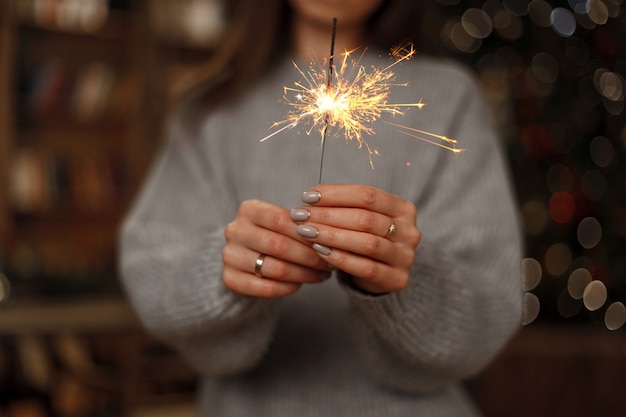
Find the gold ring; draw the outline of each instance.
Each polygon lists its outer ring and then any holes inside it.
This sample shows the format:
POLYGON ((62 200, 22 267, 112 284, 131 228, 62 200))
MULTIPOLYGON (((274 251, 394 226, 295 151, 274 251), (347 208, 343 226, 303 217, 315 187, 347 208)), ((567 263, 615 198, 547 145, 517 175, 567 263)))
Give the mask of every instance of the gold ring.
POLYGON ((391 237, 396 231, 397 229, 397 227, 394 221, 392 220, 387 232, 384 237, 387 238, 391 237))
POLYGON ((266 255, 262 254, 261 253, 255 261, 255 265, 254 270, 256 276, 259 277, 263 277, 261 269, 263 265, 266 255))

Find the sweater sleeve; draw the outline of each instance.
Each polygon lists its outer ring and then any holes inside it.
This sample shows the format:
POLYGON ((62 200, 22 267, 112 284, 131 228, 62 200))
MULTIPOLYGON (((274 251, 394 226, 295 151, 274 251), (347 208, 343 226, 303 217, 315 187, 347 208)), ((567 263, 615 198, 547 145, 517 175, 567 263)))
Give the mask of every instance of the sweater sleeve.
POLYGON ((223 285, 221 252, 225 242, 223 234, 224 225, 235 215, 236 206, 225 192, 219 173, 211 171, 197 139, 176 138, 168 142, 157 160, 137 202, 123 224, 120 241, 120 263, 122 283, 145 328, 155 336, 177 348, 198 371, 206 375, 224 375, 243 371, 256 365, 265 352, 275 325, 276 318, 274 302, 235 295, 223 285))
POLYGON ((364 364, 373 376, 387 385, 406 391, 428 391, 477 374, 498 352, 521 325, 522 297, 520 272, 521 250, 521 236, 507 169, 478 89, 466 76, 461 76, 464 87, 458 98, 458 105, 451 108, 450 136, 459 138, 468 150, 460 155, 442 151, 426 191, 418 199, 418 225, 424 237, 417 249, 409 284, 403 291, 381 296, 369 296, 346 286, 351 301, 352 325, 364 364))

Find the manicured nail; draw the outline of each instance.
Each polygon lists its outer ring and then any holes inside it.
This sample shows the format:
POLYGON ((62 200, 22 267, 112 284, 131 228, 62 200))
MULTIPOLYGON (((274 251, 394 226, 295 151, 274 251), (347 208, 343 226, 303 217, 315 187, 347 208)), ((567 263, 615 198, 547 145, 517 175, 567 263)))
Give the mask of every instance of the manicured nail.
POLYGON ((304 221, 308 220, 310 216, 310 212, 308 210, 302 209, 292 209, 290 213, 290 216, 291 220, 296 221, 304 221))
POLYGON ((316 228, 308 225, 298 225, 297 228, 297 232, 300 236, 308 238, 314 238, 318 236, 319 232, 316 228))
POLYGON ((315 191, 306 191, 308 192, 304 192, 302 196, 302 200, 304 203, 311 204, 319 202, 321 198, 321 194, 319 192, 315 191))
POLYGON ((312 244, 312 248, 322 255, 330 255, 331 251, 331 248, 327 246, 322 245, 317 243, 312 244))

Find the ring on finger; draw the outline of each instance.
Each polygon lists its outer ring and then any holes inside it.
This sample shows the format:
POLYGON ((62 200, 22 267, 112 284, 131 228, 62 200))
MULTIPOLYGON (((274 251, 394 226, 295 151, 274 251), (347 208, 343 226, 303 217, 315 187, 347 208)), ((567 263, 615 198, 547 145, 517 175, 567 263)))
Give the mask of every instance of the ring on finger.
POLYGON ((263 277, 262 270, 262 266, 263 266, 266 255, 262 254, 261 254, 256 258, 254 268, 254 272, 256 276, 261 278, 263 277))
POLYGON ((391 223, 385 235, 384 236, 385 238, 389 238, 396 233, 397 229, 397 227, 395 223, 392 218, 391 223))

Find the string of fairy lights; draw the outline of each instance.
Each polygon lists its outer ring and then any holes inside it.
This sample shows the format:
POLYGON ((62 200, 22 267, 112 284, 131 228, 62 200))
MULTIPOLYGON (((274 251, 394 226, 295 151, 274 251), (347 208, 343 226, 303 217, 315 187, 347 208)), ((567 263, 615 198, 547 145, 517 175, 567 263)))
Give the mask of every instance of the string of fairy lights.
POLYGON ((625 159, 626 139, 626 15, 622 0, 488 0, 484 1, 436 0, 427 12, 423 34, 427 41, 423 51, 438 55, 451 56, 472 66, 482 81, 493 108, 510 158, 527 246, 522 268, 524 278, 525 304, 524 325, 538 318, 545 320, 578 320, 584 323, 600 323, 610 330, 622 329, 626 321, 626 244, 626 170, 625 159))

